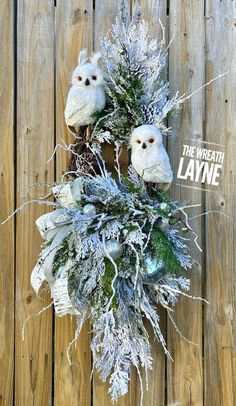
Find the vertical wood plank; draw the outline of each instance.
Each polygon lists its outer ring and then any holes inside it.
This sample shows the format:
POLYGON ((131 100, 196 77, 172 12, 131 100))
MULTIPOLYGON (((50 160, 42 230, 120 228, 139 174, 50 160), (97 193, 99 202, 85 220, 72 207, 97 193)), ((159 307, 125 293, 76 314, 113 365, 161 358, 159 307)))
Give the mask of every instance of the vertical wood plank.
MULTIPOLYGON (((141 0, 137 2, 141 7, 142 11, 141 18, 145 19, 148 23, 149 29, 149 34, 151 38, 156 38, 161 41, 162 37, 162 30, 160 21, 166 30, 166 35, 168 35, 167 22, 167 0, 141 0)), ((137 0, 133 0, 133 8, 135 5, 137 0)))
MULTIPOLYGON (((153 337, 151 337, 153 348, 153 359, 154 357, 153 372, 149 378, 149 390, 144 393, 143 405, 164 405, 165 389, 165 361, 164 356, 158 344, 153 341, 153 337)), ((94 31, 95 45, 95 49, 98 50, 100 46, 100 39, 106 33, 117 14, 117 3, 115 2, 103 0, 96 0, 95 17, 95 27, 94 31)), ((166 16, 166 2, 164 1, 156 2, 155 1, 141 1, 142 11, 142 17, 148 20, 150 25, 150 35, 160 37, 161 32, 159 23, 159 17, 164 25, 165 24, 166 16)), ((135 405, 140 403, 140 387, 135 373, 133 370, 131 381, 129 394, 118 401, 118 405, 135 405)), ((107 394, 108 384, 103 385, 100 381, 98 376, 95 372, 94 383, 94 404, 110 405, 110 396, 107 394)), ((112 147, 107 145, 104 149, 104 158, 111 166, 113 162, 112 147)), ((124 154, 121 161, 121 166, 127 165, 127 156, 124 154)), ((160 315, 164 318, 164 314, 160 315)), ((132 7, 134 5, 131 1, 132 7)))
MULTIPOLYGON (((143 406, 164 406, 165 402, 165 356, 161 345, 155 339, 151 327, 147 321, 147 329, 149 333, 152 347, 153 365, 153 369, 149 373, 148 390, 144 387, 143 406)), ((163 35, 160 21, 165 28, 166 36, 168 35, 167 18, 166 12, 167 10, 167 4, 166 0, 141 0, 139 3, 142 9, 142 13, 141 18, 145 19, 148 22, 150 38, 156 38, 161 41, 163 35)), ((157 310, 160 317, 161 329, 165 337, 166 321, 165 311, 158 305, 157 310)), ((137 398, 136 403, 139 404, 140 400, 140 395, 139 384, 137 380, 137 389, 136 387, 137 398)), ((142 377, 144 383, 145 381, 145 373, 142 371, 142 377)), ((133 8, 135 4, 135 1, 133 1, 133 8)))
POLYGON ((205 309, 205 405, 232 406, 236 404, 236 366, 235 361, 236 347, 236 320, 234 315, 236 298, 235 259, 236 244, 235 233, 235 217, 236 213, 235 198, 236 177, 235 170, 236 136, 236 118, 235 114, 236 98, 236 55, 235 51, 236 35, 236 3, 228 0, 222 2, 218 1, 206 0, 206 66, 207 80, 229 70, 228 75, 207 87, 206 96, 206 141, 224 145, 220 147, 208 147, 225 152, 225 161, 222 180, 215 193, 206 194, 206 209, 223 211, 229 215, 229 219, 215 214, 209 215, 206 219, 206 296, 210 304, 205 309))
MULTIPOLYGON (((58 0, 56 10, 56 142, 60 144, 61 138, 68 144, 75 141, 67 130, 64 119, 64 110, 67 96, 70 85, 71 75, 74 68, 77 64, 79 53, 83 48, 87 48, 89 53, 91 51, 93 39, 92 32, 93 10, 93 0, 72 0, 69 2, 62 0, 58 0)), ((72 366, 69 365, 66 352, 68 344, 72 341, 76 327, 75 320, 69 317, 55 318, 55 355, 54 400, 55 406, 79 404, 78 405, 91 406, 91 385, 90 378, 91 364, 89 324, 87 322, 82 331, 79 338, 77 347, 72 349, 71 355, 72 361, 72 366)), ((65 152, 57 152, 57 180, 59 181, 62 173, 66 172, 68 166, 69 154, 65 152)))
MULTIPOLYGON (((54 5, 52 0, 30 1, 32 0, 19 0, 17 14, 17 206, 31 197, 28 193, 31 184, 53 182, 53 168, 47 166, 47 160, 53 149, 54 124, 53 120, 54 70, 54 5)), ((15 405, 51 405, 52 377, 52 316, 50 310, 35 319, 31 320, 26 328, 24 343, 22 339, 22 325, 27 316, 36 312, 49 303, 48 295, 42 294, 44 301, 40 302, 33 292, 30 283, 30 275, 37 258, 42 241, 36 228, 34 222, 45 210, 43 206, 31 205, 17 216, 16 222, 16 339, 15 354, 16 358, 15 391, 15 405)), ((33 196, 41 196, 47 193, 48 187, 38 187, 33 188, 33 196)))
MULTIPOLYGON (((74 69, 78 62, 79 53, 83 48, 87 48, 89 54, 93 47, 93 0, 71 0, 67 2, 63 0, 57 0, 56 15, 56 140, 58 144, 62 138, 68 144, 75 141, 67 129, 64 118, 64 111, 68 92, 71 85, 71 76, 74 69)), ((68 154, 59 151, 57 154, 57 180, 60 180, 60 175, 66 171, 68 164, 68 154)))
MULTIPOLYGON (((101 40, 107 33, 113 23, 114 23, 119 11, 119 2, 115 0, 95 0, 94 27, 94 50, 99 52, 100 48, 101 40)), ((115 155, 115 149, 114 145, 105 142, 102 146, 102 156, 106 163, 108 170, 112 172, 115 177, 114 165, 115 155)), ((122 148, 120 159, 121 170, 127 170, 128 158, 126 148, 122 148)), ((127 3, 128 3, 132 0, 128 0, 127 3)))
MULTIPOLYGON (((0 121, 0 193, 1 198, 0 211, 0 223, 14 210, 14 168, 13 164, 14 152, 13 108, 13 94, 14 90, 13 61, 14 51, 13 47, 14 29, 14 17, 13 2, 3 0, 0 4, 0 47, 1 53, 4 57, 1 62, 0 67, 0 104, 1 108, 0 121)), ((1 333, 0 338, 0 405, 11 406, 13 401, 14 348, 14 221, 10 221, 0 228, 0 305, 1 309, 0 324, 0 329, 1 333)))
MULTIPOLYGON (((168 322, 168 347, 175 362, 168 361, 167 376, 167 405, 195 405, 202 406, 203 402, 202 351, 202 303, 186 298, 182 298, 175 307, 175 322, 185 337, 197 344, 197 347, 183 340, 176 331, 169 319, 168 322)), ((169 52, 169 77, 171 93, 175 94, 178 89, 181 93, 189 94, 204 84, 204 0, 194 2, 177 0, 171 0, 169 6, 170 39, 175 32, 174 41, 169 52)), ((199 91, 190 101, 185 103, 179 117, 171 120, 169 124, 172 128, 175 136, 169 139, 169 150, 174 173, 174 180, 172 190, 174 198, 194 204, 201 203, 202 192, 194 189, 188 189, 184 187, 184 183, 178 186, 179 181, 176 177, 178 166, 183 144, 186 143, 185 137, 193 139, 188 144, 196 146, 196 140, 200 142, 203 138, 203 91, 199 91)), ((195 296, 201 296, 201 256, 195 245, 191 244, 191 253, 197 264, 187 275, 191 280, 191 294, 195 296)), ((194 222, 194 228, 201 238, 201 220, 194 222)))
MULTIPOLYGON (((94 50, 99 51, 100 49, 100 44, 102 37, 104 37, 111 26, 115 21, 115 19, 118 14, 118 2, 115 0, 96 0, 95 3, 94 26, 94 50)), ((93 406, 107 406, 111 404, 111 398, 108 392, 109 386, 109 382, 103 383, 100 378, 96 370, 95 369, 93 380, 93 406)), ((135 404, 135 384, 136 380, 135 374, 133 374, 133 378, 130 383, 129 393, 125 396, 119 399, 117 403, 116 402, 117 406, 127 406, 135 404)), ((109 170, 113 171, 112 170, 114 166, 114 159, 115 155, 113 146, 109 144, 105 145, 102 145, 103 157, 109 170)), ((120 160, 121 167, 127 166, 127 155, 124 151, 120 160)))

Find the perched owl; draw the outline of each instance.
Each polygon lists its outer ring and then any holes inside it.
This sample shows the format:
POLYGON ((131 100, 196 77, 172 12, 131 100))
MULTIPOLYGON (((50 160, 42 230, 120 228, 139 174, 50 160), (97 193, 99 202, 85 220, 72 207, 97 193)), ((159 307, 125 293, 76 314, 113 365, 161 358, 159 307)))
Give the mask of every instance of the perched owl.
POLYGON ((100 58, 100 53, 93 54, 89 61, 87 57, 87 52, 84 50, 79 53, 78 65, 75 69, 72 75, 72 85, 69 91, 65 111, 65 120, 67 125, 77 128, 94 122, 93 113, 102 111, 105 106, 105 96, 103 75, 101 70, 98 66, 98 62, 100 58))
POLYGON ((131 159, 132 165, 144 181, 154 183, 162 184, 161 188, 168 189, 172 181, 173 177, 168 155, 163 145, 162 135, 159 129, 153 125, 143 125, 134 129, 131 135, 130 142, 131 150, 132 148, 131 159))

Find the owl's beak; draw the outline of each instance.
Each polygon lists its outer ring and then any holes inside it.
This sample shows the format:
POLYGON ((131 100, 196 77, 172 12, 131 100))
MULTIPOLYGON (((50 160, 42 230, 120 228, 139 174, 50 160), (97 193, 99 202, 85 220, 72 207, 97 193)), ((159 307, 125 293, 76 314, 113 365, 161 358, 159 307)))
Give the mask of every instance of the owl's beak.
POLYGON ((86 79, 85 84, 86 86, 90 85, 90 83, 89 79, 86 79))
POLYGON ((142 146, 143 149, 146 149, 147 148, 146 143, 143 143, 142 146))

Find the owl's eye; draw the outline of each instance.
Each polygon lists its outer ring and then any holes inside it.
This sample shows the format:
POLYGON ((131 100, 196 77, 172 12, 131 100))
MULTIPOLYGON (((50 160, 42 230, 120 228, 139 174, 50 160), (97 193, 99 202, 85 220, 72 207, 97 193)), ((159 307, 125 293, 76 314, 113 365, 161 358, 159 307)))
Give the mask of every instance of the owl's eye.
POLYGON ((153 143, 154 141, 154 139, 152 137, 150 140, 149 138, 149 143, 153 143))
POLYGON ((94 75, 91 77, 93 78, 91 79, 96 81, 97 80, 97 76, 95 75, 94 75))
POLYGON ((77 81, 82 81, 82 77, 80 76, 79 75, 77 79, 79 80, 77 81))
POLYGON ((136 141, 138 142, 136 143, 141 144, 141 141, 139 140, 136 141))

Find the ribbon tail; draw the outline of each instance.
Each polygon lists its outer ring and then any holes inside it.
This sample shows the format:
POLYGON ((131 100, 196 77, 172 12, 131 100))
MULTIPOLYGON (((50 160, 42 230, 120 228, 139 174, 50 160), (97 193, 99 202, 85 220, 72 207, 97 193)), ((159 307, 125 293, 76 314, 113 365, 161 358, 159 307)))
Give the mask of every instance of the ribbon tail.
POLYGON ((39 264, 41 263, 37 263, 34 268, 31 274, 31 284, 36 294, 38 295, 40 289, 42 285, 45 280, 45 277, 44 272, 42 267, 43 266, 39 264))
POLYGON ((53 298, 55 311, 58 316, 63 316, 67 314, 76 315, 81 315, 79 311, 74 307, 71 301, 68 290, 68 277, 72 262, 70 259, 65 266, 60 268, 59 272, 59 276, 55 281, 53 298))

